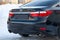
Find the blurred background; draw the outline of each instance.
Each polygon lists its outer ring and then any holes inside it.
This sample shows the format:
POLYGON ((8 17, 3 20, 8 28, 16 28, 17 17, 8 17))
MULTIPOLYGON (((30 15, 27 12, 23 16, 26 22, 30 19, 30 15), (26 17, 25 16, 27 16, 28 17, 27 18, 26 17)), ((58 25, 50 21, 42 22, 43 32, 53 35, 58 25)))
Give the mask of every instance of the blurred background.
POLYGON ((33 0, 0 0, 0 5, 3 4, 8 4, 6 3, 13 4, 21 4, 19 3, 24 4, 28 2, 31 2, 33 0))

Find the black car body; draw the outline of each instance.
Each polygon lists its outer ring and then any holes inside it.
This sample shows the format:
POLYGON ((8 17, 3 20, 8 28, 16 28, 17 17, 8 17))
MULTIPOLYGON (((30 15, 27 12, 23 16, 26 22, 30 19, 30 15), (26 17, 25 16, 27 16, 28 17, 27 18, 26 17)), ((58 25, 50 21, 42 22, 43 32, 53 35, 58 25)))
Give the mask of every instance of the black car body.
MULTIPOLYGON (((57 35, 57 27, 48 23, 51 23, 49 21, 47 22, 48 19, 51 14, 53 14, 53 12, 51 8, 53 5, 57 4, 58 0, 53 0, 55 1, 51 0, 43 0, 45 1, 41 0, 43 1, 36 0, 34 1, 33 1, 29 3, 25 4, 21 6, 19 7, 21 8, 13 9, 11 10, 9 14, 8 23, 8 28, 9 32, 17 33, 23 35, 23 36, 27 36, 27 34, 39 34, 52 35, 57 35)), ((55 8, 54 10, 56 10, 55 8)))

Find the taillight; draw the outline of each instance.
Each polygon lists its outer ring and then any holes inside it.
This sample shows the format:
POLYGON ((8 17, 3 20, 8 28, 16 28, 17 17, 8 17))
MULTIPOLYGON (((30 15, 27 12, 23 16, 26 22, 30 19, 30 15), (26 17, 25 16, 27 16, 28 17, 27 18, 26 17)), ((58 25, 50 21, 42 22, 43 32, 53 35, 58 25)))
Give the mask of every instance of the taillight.
POLYGON ((48 10, 49 11, 45 11, 35 12, 31 12, 30 16, 31 15, 33 17, 45 17, 50 15, 51 13, 52 15, 52 11, 48 10))
POLYGON ((38 17, 39 16, 39 12, 31 12, 30 16, 34 17, 38 17))
POLYGON ((49 11, 40 11, 40 15, 38 16, 42 17, 45 17, 50 15, 51 13, 52 15, 52 11, 48 10, 49 11))
POLYGON ((9 15, 9 17, 13 17, 14 16, 13 12, 10 12, 9 15))

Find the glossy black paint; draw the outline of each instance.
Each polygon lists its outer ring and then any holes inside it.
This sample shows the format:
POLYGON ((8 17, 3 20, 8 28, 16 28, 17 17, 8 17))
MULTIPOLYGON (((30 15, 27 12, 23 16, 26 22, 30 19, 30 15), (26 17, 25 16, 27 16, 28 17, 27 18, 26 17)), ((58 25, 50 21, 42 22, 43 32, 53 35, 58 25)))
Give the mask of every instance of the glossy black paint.
MULTIPOLYGON (((13 12, 15 16, 11 18, 9 18, 9 20, 8 20, 8 29, 10 32, 13 32, 13 33, 19 33, 19 34, 40 34, 41 33, 45 35, 57 35, 57 27, 53 25, 53 22, 51 22, 50 24, 47 24, 47 21, 48 19, 47 19, 48 17, 39 17, 39 18, 33 18, 34 20, 30 20, 28 18, 25 18, 25 17, 27 17, 27 16, 20 16, 20 15, 27 15, 30 16, 31 9, 33 11, 34 10, 35 13, 36 11, 46 11, 48 9, 48 10, 53 10, 51 8, 52 5, 56 4, 59 1, 55 0, 54 2, 53 0, 49 0, 49 1, 44 1, 44 3, 43 2, 41 2, 41 5, 40 4, 38 5, 38 2, 40 3, 40 1, 34 1, 34 2, 31 2, 24 5, 23 5, 19 8, 18 9, 12 9, 10 12, 13 12), (40 30, 41 27, 45 27, 46 29, 45 31, 42 31, 40 30), (37 5, 34 4, 36 2, 37 5), (33 3, 33 4, 30 4, 30 3, 33 3), (50 4, 52 2, 52 4, 50 4), (42 5, 43 3, 44 5, 42 5), (20 11, 21 9, 22 11, 20 11), (28 10, 30 10, 28 11, 28 10), (30 5, 29 4, 30 4, 30 5), (46 5, 45 4, 46 4, 46 5), (27 10, 27 11, 26 10, 27 10), (24 18, 25 18, 25 19, 24 18)), ((57 10, 55 9, 52 11, 57 10)))

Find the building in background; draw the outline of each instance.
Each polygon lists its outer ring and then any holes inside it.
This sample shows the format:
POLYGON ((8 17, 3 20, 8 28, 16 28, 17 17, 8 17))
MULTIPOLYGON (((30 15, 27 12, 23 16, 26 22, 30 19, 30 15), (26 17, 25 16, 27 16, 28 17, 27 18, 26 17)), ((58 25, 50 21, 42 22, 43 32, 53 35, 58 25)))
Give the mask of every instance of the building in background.
POLYGON ((10 3, 11 4, 20 4, 20 3, 22 4, 33 1, 31 0, 0 0, 0 4, 10 3))
POLYGON ((5 4, 6 3, 5 0, 0 0, 0 4, 5 4))
POLYGON ((18 3, 20 3, 24 4, 25 3, 33 1, 31 0, 18 0, 18 3))
POLYGON ((8 3, 13 4, 18 4, 18 0, 8 0, 8 3))

